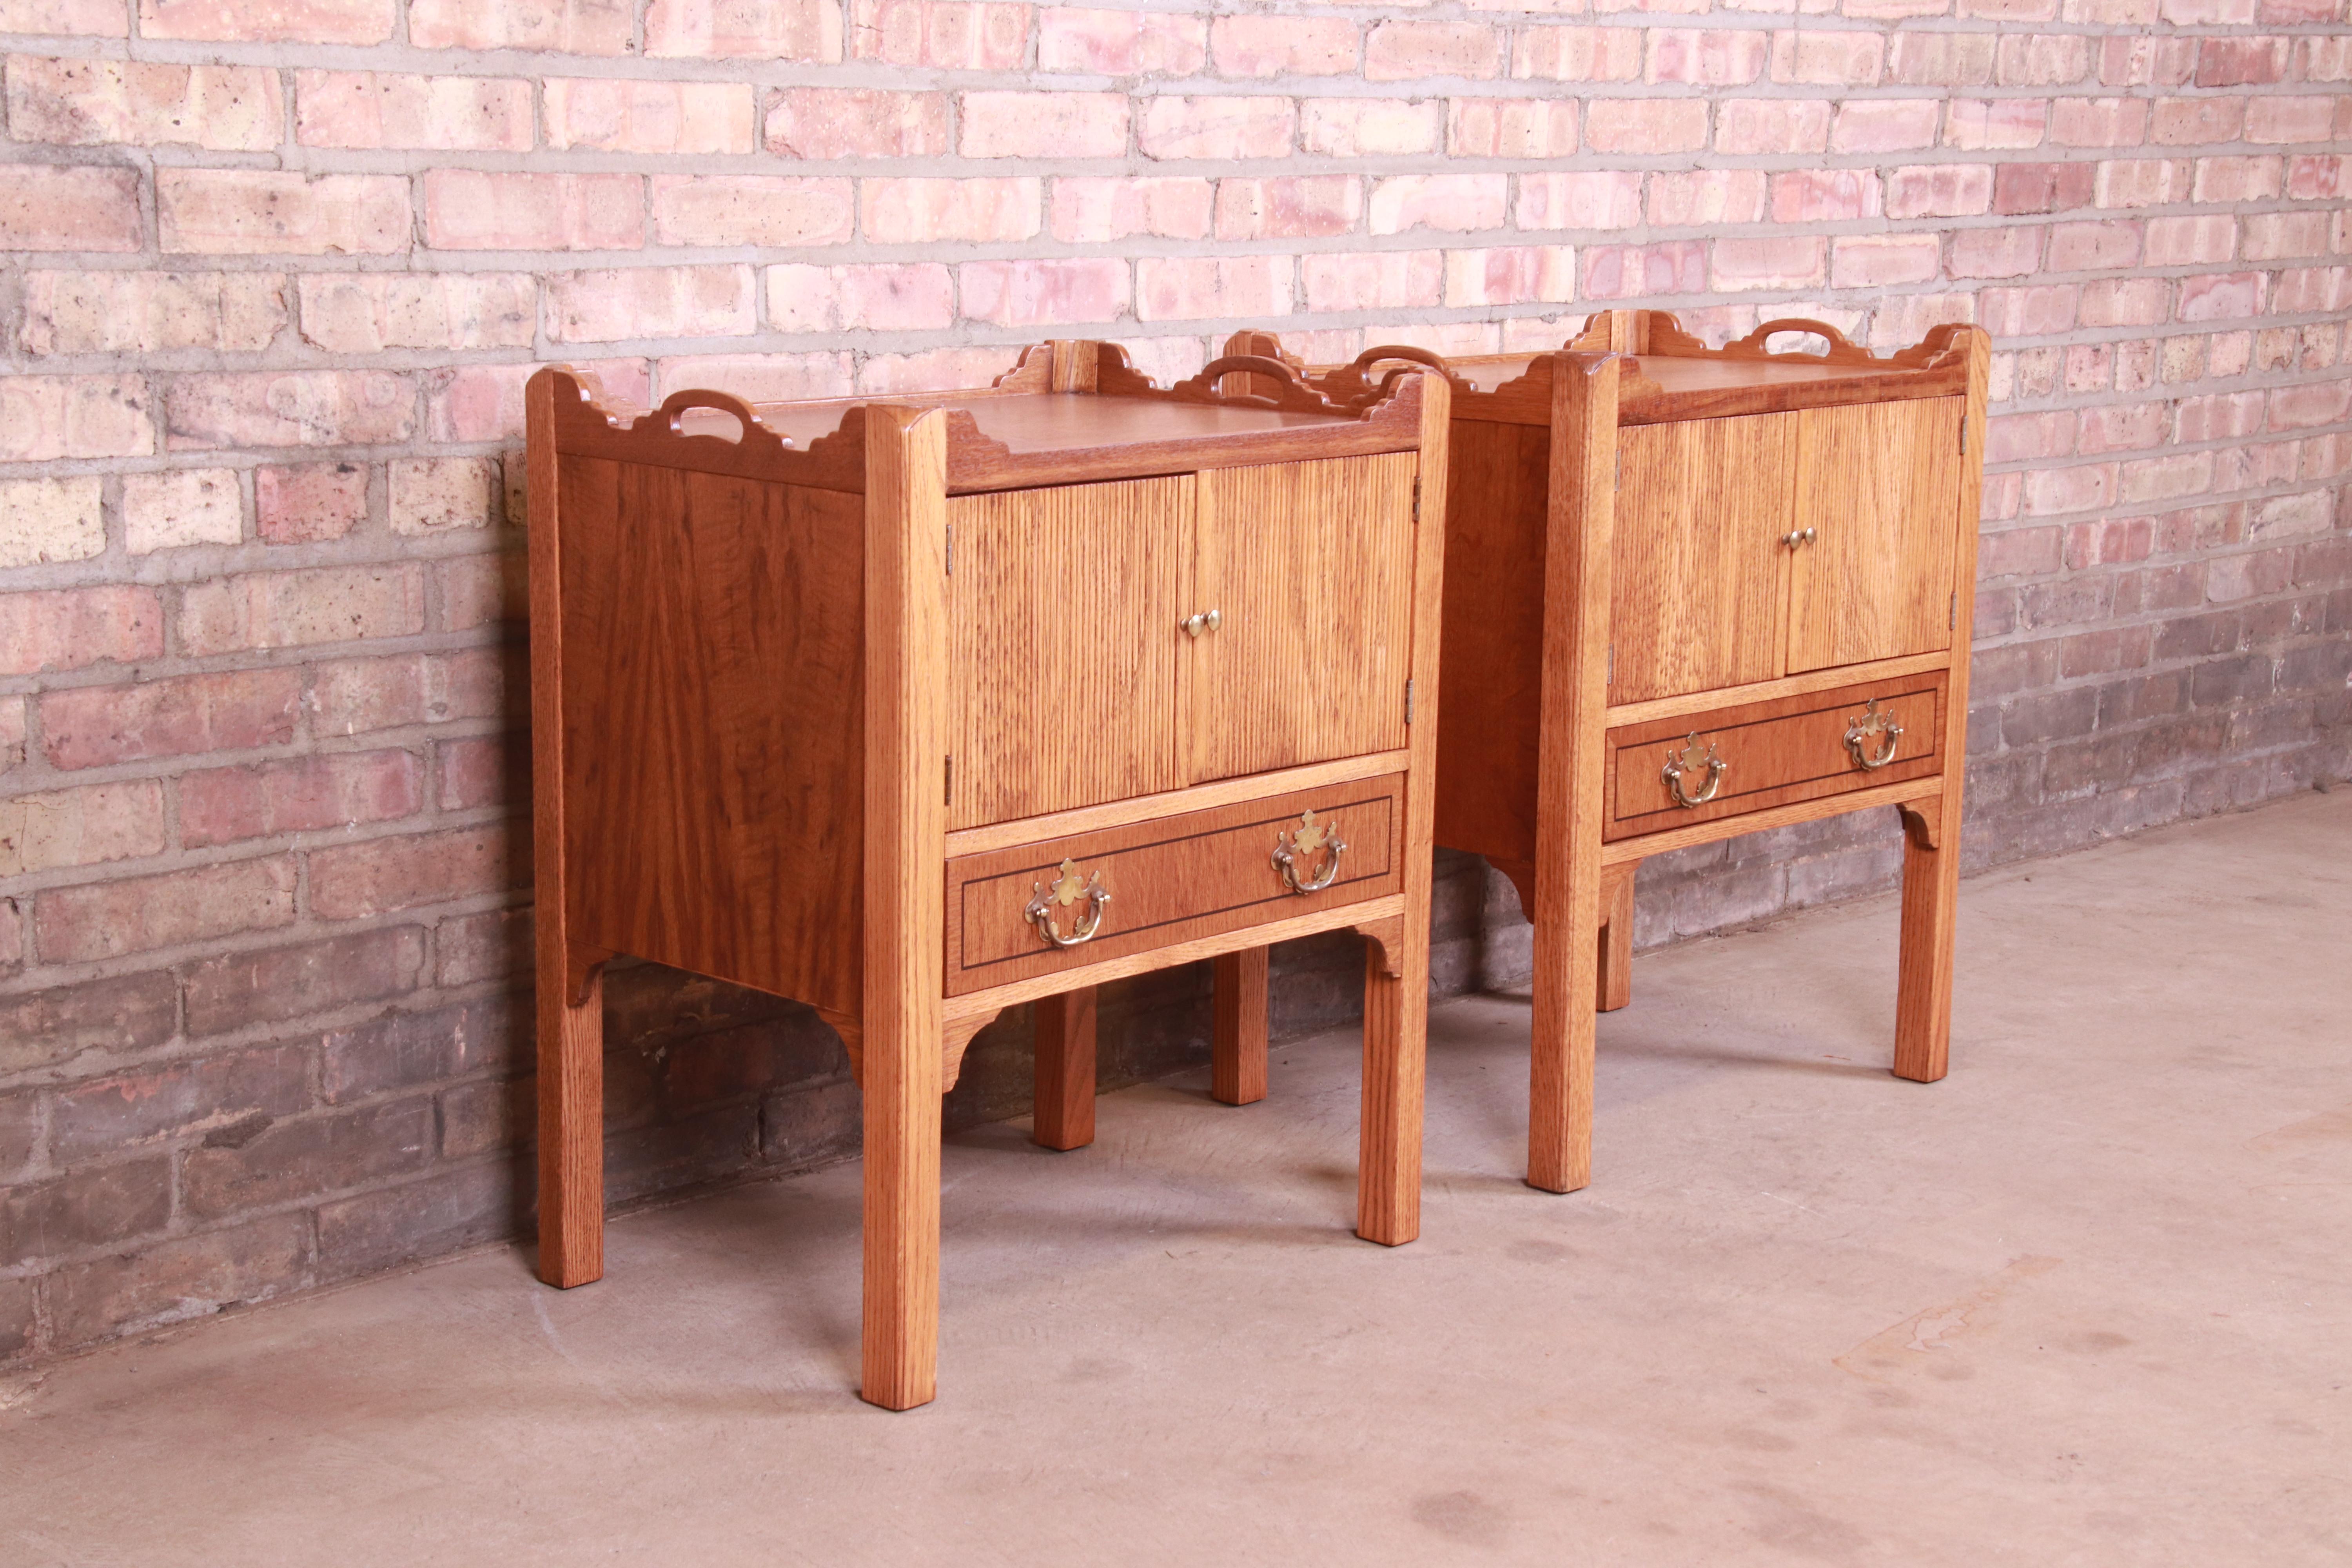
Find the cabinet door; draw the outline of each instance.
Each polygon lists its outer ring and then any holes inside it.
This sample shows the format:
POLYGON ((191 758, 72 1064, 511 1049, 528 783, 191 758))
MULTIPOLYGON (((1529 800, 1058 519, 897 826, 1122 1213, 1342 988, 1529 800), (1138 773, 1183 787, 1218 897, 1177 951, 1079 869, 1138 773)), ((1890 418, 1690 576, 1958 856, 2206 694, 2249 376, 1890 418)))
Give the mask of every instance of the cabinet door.
POLYGON ((1795 527, 1814 529, 1814 537, 1791 552, 1787 669, 1793 673, 1944 649, 1951 641, 1958 470, 1958 427, 1964 400, 1953 397, 1819 408, 1799 413, 1795 527))
POLYGON ((1780 671, 1788 551, 1780 542, 1788 530, 1798 415, 1773 414, 1624 427, 1620 433, 1622 472, 1615 511, 1612 591, 1613 672, 1608 700, 1620 704, 1774 679, 1780 671))
POLYGON ((949 588, 953 774, 948 803, 950 828, 984 825, 1177 787, 1174 727, 1178 542, 1193 506, 1194 479, 1187 476, 950 497, 953 559, 949 588))
POLYGON ((1179 617, 1216 610, 1219 626, 1194 638, 1179 632, 1180 742, 1188 784, 1403 747, 1415 535, 1412 498, 1418 455, 1401 453, 1202 472, 1179 617))

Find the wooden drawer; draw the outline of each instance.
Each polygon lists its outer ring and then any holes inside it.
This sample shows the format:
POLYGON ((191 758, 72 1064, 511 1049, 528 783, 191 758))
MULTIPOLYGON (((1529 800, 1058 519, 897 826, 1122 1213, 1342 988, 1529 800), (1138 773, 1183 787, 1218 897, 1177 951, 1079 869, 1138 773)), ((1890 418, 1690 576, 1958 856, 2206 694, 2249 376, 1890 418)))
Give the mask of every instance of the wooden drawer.
MULTIPOLYGON (((1938 671, 1615 728, 1607 731, 1603 838, 1620 839, 1854 790, 1937 774, 1943 766, 1946 673, 1938 671), (1901 726, 1891 762, 1873 770, 1861 765, 1845 742, 1850 727, 1868 714, 1874 699, 1879 712, 1901 726), (1681 788, 1694 797, 1708 791, 1710 754, 1724 764, 1705 804, 1685 806, 1676 800, 1664 772, 1670 760, 1688 758, 1681 788)), ((1863 742, 1874 757, 1888 742, 1881 734, 1863 742)))
MULTIPOLYGON (((946 994, 956 995, 1328 908, 1381 897, 1402 890, 1401 857, 1404 776, 1397 773, 952 859, 947 865, 946 994), (1024 913, 1039 892, 1056 884, 1066 859, 1077 872, 1072 891, 1097 880, 1108 896, 1093 937, 1072 947, 1054 947, 1024 913), (1347 847, 1330 886, 1305 896, 1289 889, 1272 858, 1279 837, 1297 828, 1309 809, 1318 824, 1335 824, 1347 847)), ((1066 936, 1089 913, 1090 900, 1080 896, 1052 910, 1053 923, 1066 936)), ((1321 853, 1300 858, 1299 875, 1311 879, 1325 864, 1321 853)))

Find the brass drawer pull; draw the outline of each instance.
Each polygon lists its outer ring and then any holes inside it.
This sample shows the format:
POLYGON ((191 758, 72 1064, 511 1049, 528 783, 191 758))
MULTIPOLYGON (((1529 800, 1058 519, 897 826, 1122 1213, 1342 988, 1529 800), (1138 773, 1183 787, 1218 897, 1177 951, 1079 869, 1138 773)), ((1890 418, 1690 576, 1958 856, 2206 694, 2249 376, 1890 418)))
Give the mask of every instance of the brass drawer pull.
POLYGON ((1349 847, 1340 836, 1337 821, 1317 822, 1313 809, 1303 811, 1298 826, 1286 833, 1279 833, 1270 859, 1290 890, 1304 897, 1332 886, 1339 871, 1342 857, 1349 847), (1299 861, 1319 852, 1325 857, 1320 869, 1307 880, 1300 880, 1299 861))
POLYGON ((1212 609, 1206 612, 1192 615, 1180 624, 1181 629, 1195 639, 1205 633, 1218 630, 1222 624, 1221 610, 1212 609))
POLYGON ((1066 858, 1060 864, 1058 878, 1051 884, 1033 884, 1034 895, 1024 910, 1024 917, 1048 944, 1061 949, 1077 946, 1092 939, 1097 932, 1111 895, 1102 887, 1098 871, 1082 882, 1076 864, 1066 858), (1066 909, 1083 898, 1088 904, 1085 914, 1076 919, 1069 934, 1064 935, 1054 921, 1055 908, 1066 909))
POLYGON ((1686 747, 1681 753, 1669 752, 1661 775, 1677 806, 1694 809, 1715 799, 1728 763, 1717 754, 1713 742, 1708 742, 1702 757, 1696 731, 1686 736, 1686 747), (1704 770, 1707 777, 1704 785, 1695 794, 1686 791, 1683 779, 1704 770))
POLYGON ((1868 700, 1864 715, 1850 719, 1843 740, 1856 766, 1865 772, 1883 768, 1895 761, 1903 729, 1892 713, 1880 711, 1877 698, 1868 700), (1879 739, 1875 751, 1871 750, 1874 736, 1879 739))

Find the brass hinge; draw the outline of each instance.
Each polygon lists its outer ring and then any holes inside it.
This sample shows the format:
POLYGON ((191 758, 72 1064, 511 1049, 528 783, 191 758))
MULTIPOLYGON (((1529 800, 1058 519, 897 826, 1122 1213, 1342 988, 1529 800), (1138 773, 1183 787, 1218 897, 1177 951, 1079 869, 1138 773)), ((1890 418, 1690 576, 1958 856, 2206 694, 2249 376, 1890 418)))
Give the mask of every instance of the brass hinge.
POLYGON ((954 568, 955 541, 954 528, 951 523, 946 526, 945 549, 945 573, 951 575, 954 568))
POLYGON ((1412 520, 1417 523, 1421 518, 1422 478, 1417 475, 1413 482, 1412 507, 1412 520))
POLYGON ((1956 630, 1957 623, 1957 592, 1951 595, 1948 619, 1948 630, 1956 630))
POLYGON ((1607 653, 1606 674, 1605 684, 1613 684, 1614 658, 1614 645, 1608 645, 1607 653))
POLYGON ((1968 449, 1969 416, 1964 414, 1959 426, 1959 453, 1965 455, 1968 449))
POLYGON ((1404 721, 1409 726, 1413 722, 1414 708, 1414 681, 1409 678, 1405 689, 1404 721))
POLYGON ((1622 449, 1621 446, 1615 452, 1615 462, 1614 489, 1622 492, 1622 449))
POLYGON ((952 805, 953 774, 953 761, 951 753, 945 758, 943 801, 943 805, 952 805))

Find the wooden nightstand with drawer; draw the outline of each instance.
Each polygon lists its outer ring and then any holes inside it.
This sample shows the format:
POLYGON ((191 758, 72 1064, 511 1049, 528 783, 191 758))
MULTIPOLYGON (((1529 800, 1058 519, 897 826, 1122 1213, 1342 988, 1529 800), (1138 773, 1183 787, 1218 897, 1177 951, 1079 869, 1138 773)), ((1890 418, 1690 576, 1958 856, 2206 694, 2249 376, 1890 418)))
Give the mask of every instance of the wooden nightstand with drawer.
POLYGON ((991 390, 870 400, 750 405, 720 392, 682 392, 632 423, 606 414, 583 376, 542 369, 529 385, 542 1279, 568 1287, 602 1275, 601 971, 613 955, 636 955, 806 1002, 840 1029, 863 1089, 865 1134, 864 1397, 894 1409, 925 1403, 935 1392, 940 1106, 972 1035, 1007 1005, 1040 1002, 1040 1074, 1091 1081, 1091 988, 1102 981, 1345 927, 1369 937, 1358 1233, 1392 1246, 1417 1235, 1447 383, 1416 373, 1341 408, 1270 361, 1223 361, 1175 389, 1156 389, 1110 344, 1038 345, 991 390), (1229 395, 1236 373, 1270 391, 1229 395))
MULTIPOLYGON (((1895 1073, 1927 1082, 1946 1073, 1972 601, 1989 339, 1976 327, 1939 326, 1917 345, 1881 359, 1817 321, 1774 321, 1721 351, 1709 351, 1663 311, 1614 311, 1595 317, 1564 352, 1462 358, 1384 347, 1309 379, 1339 402, 1371 398, 1398 363, 1442 372, 1454 386, 1436 842, 1484 855, 1513 879, 1536 930, 1529 1182, 1557 1192, 1589 1180, 1594 1010, 1626 1005, 1633 873, 1644 856, 1849 811, 1895 806, 1906 831, 1895 1073), (1821 342, 1820 352, 1769 352, 1790 335, 1821 342)), ((1242 333, 1229 351, 1282 358, 1270 334, 1242 333)))

